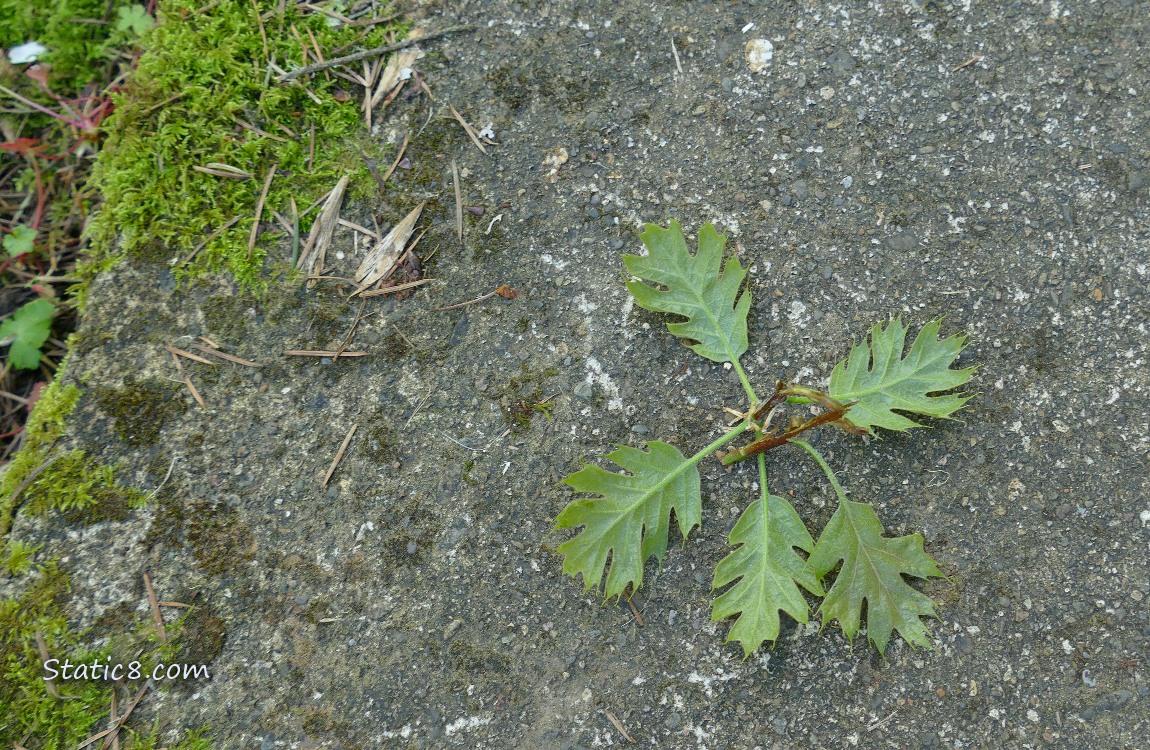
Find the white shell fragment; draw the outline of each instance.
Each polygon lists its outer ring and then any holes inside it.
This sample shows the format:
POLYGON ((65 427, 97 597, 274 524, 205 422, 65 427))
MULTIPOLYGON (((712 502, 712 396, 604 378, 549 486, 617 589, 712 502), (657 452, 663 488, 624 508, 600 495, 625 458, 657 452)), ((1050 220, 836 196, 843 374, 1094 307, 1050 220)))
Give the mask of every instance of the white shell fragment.
POLYGON ((745 47, 745 53, 747 62, 750 69, 753 73, 759 73, 765 70, 773 59, 774 49, 773 45, 769 40, 760 38, 748 41, 745 47))
POLYGON ((562 147, 555 147, 548 152, 543 162, 543 167, 547 169, 544 175, 544 179, 551 183, 557 182, 560 167, 568 161, 569 157, 568 151, 562 147))

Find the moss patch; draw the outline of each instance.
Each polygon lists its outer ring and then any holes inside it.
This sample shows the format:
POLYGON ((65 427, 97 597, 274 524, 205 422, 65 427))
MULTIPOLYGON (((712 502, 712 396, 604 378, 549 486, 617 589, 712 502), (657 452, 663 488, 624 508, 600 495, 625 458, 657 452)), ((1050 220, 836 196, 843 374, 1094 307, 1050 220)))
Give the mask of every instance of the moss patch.
POLYGON ((145 447, 155 443, 163 424, 172 417, 184 412, 187 409, 176 385, 153 380, 138 383, 129 380, 122 388, 98 387, 94 392, 101 409, 114 419, 116 435, 131 447, 145 447))
POLYGON ((249 527, 240 520, 238 512, 233 508, 223 503, 200 500, 191 505, 190 521, 187 525, 186 534, 196 560, 207 573, 215 575, 225 573, 244 564, 254 556, 256 549, 254 537, 249 527))
POLYGON ((43 515, 52 510, 60 510, 68 522, 92 523, 109 520, 124 520, 131 508, 142 506, 146 496, 141 492, 121 486, 115 482, 115 467, 101 466, 82 451, 69 452, 54 460, 26 489, 23 498, 30 512, 43 515))
POLYGON ((387 424, 378 423, 369 429, 363 450, 367 457, 377 464, 386 464, 395 461, 398 456, 398 443, 391 428, 387 424))
MULTIPOLYGON (((55 687, 65 699, 54 697, 46 686, 37 635, 41 637, 50 657, 59 660, 57 670, 68 660, 73 664, 92 664, 96 659, 106 665, 113 656, 113 647, 95 650, 86 647, 83 638, 69 628, 65 609, 69 588, 69 576, 53 561, 39 565, 35 570, 25 574, 27 580, 22 593, 14 599, 0 601, 0 673, 5 677, 0 682, 0 746, 54 749, 73 748, 97 730, 108 717, 109 683, 98 679, 56 680, 55 687)), ((144 671, 149 671, 159 658, 169 662, 172 651, 158 650, 148 621, 137 621, 133 632, 125 633, 120 640, 130 643, 123 652, 131 657, 114 661, 126 664, 138 658, 144 671)), ((136 750, 157 747, 158 731, 154 728, 146 733, 125 732, 120 746, 136 750)), ((189 734, 178 745, 170 745, 171 750, 208 750, 211 744, 201 729, 189 734)), ((178 624, 173 624, 169 635, 178 633, 178 624)), ((129 689, 137 690, 140 683, 129 683, 129 689)))
POLYGON ((24 445, 19 453, 14 457, 0 482, 0 525, 0 536, 7 536, 19 498, 13 495, 46 460, 48 449, 63 432, 65 419, 74 409, 80 397, 80 390, 73 386, 62 386, 59 377, 45 389, 26 425, 24 445))
MULTIPOLYGON (((337 101, 335 88, 348 85, 337 78, 319 75, 284 84, 274 82, 271 63, 289 70, 303 65, 301 47, 293 32, 313 34, 322 50, 380 45, 403 28, 397 24, 379 24, 370 28, 330 27, 325 16, 271 0, 258 0, 258 11, 249 0, 223 0, 203 10, 201 0, 167 0, 159 5, 159 25, 153 30, 131 86, 116 98, 116 111, 106 122, 109 136, 95 168, 94 182, 106 201, 92 228, 94 254, 84 272, 87 279, 123 256, 164 260, 187 256, 200 243, 234 219, 239 221, 204 244, 193 265, 176 271, 184 279, 206 270, 228 270, 245 288, 264 289, 268 283, 263 271, 271 243, 260 241, 248 252, 255 206, 267 173, 277 168, 265 205, 265 218, 275 211, 290 217, 290 197, 301 210, 332 187, 342 175, 352 174, 352 196, 374 187, 360 152, 384 158, 363 131, 357 97, 337 101), (247 179, 229 179, 194 169, 212 162, 226 164, 251 176, 247 179), (359 148, 347 147, 357 139, 359 148)), ((307 233, 315 212, 301 220, 300 233, 307 233)))
POLYGON ((249 331, 250 310, 259 306, 257 300, 250 296, 217 295, 208 298, 200 305, 207 328, 208 334, 221 343, 235 344, 244 339, 249 331))
POLYGON ((529 428, 534 416, 543 415, 550 418, 550 403, 543 394, 543 384, 548 378, 556 376, 559 372, 557 368, 549 367, 542 370, 531 370, 526 362, 520 365, 520 374, 510 379, 507 385, 494 396, 499 400, 506 422, 513 432, 518 433, 529 428))

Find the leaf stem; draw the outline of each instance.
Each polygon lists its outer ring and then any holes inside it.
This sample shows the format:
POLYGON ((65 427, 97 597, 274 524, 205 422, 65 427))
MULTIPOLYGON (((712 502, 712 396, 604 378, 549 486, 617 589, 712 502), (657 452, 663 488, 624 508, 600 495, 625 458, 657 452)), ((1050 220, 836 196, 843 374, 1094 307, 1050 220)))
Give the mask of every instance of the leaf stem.
POLYGON ((846 500, 845 494, 836 476, 823 457, 815 448, 803 440, 793 438, 790 442, 806 450, 814 459, 823 470, 831 484, 838 498, 840 504, 844 504, 846 500))
POLYGON ((796 428, 780 434, 766 437, 729 452, 721 459, 726 466, 750 457, 779 447, 795 439, 798 435, 824 424, 836 422, 844 417, 847 408, 841 406, 836 409, 819 414, 796 428))
POLYGON ((731 363, 746 393, 751 404, 757 404, 759 400, 756 395, 745 371, 742 367, 738 359, 734 359, 731 363))
POLYGON ((754 425, 744 420, 707 446, 688 459, 686 465, 695 465, 705 457, 718 450, 742 433, 754 425))

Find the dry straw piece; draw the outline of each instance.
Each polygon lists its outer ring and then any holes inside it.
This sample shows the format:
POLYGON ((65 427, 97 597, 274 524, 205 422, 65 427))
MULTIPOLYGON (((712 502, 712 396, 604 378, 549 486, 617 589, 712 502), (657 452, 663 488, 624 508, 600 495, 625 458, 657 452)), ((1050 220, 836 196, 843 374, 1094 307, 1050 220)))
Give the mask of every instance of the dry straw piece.
POLYGON ((410 237, 425 205, 421 203, 393 228, 369 253, 356 271, 355 278, 358 288, 355 294, 359 294, 391 274, 405 249, 406 243, 410 237))
MULTIPOLYGON (((314 222, 305 245, 300 254, 297 268, 304 270, 309 277, 321 274, 334 231, 338 224, 340 207, 349 181, 349 176, 343 176, 328 196, 320 215, 314 222)), ((316 282, 313 278, 306 283, 309 289, 315 286, 316 282)))

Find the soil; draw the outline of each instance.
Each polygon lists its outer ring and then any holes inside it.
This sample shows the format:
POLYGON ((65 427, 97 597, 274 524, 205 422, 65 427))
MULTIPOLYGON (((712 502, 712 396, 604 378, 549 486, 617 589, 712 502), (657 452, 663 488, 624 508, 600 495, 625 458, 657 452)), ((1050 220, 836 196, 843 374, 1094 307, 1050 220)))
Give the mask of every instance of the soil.
MULTIPOLYGON (((628 744, 666 748, 1145 748, 1150 732, 1150 483, 1148 467, 1150 268, 1150 3, 795 3, 488 0, 424 3, 417 12, 428 29, 469 22, 472 30, 428 42, 418 67, 437 99, 399 100, 383 113, 375 137, 397 143, 411 133, 410 161, 380 204, 345 205, 342 216, 365 226, 394 223, 425 199, 425 284, 406 299, 372 298, 348 348, 371 356, 335 360, 281 355, 285 349, 338 348, 359 311, 348 286, 275 287, 263 298, 247 297, 225 279, 176 286, 165 264, 122 265, 96 281, 66 378, 86 390, 63 442, 120 467, 121 481, 150 493, 173 470, 147 507, 92 526, 20 514, 13 533, 72 571, 74 625, 84 628, 124 604, 149 612, 138 571, 146 567, 161 599, 204 603, 186 625, 187 659, 207 662, 212 678, 172 683, 139 706, 136 719, 173 731, 207 724, 219 748, 586 748, 628 744), (837 627, 786 625, 777 645, 747 658, 709 618, 711 570, 728 551, 725 535, 752 495, 754 466, 703 462, 704 526, 672 549, 630 606, 606 603, 562 573, 551 523, 572 496, 559 480, 613 446, 660 438, 688 452, 713 441, 742 397, 734 375, 697 357, 666 332, 664 318, 631 305, 619 255, 638 252, 641 225, 676 218, 690 235, 712 220, 750 272, 752 348, 743 363, 762 392, 781 377, 817 386, 871 325, 899 314, 915 328, 937 317, 972 341, 961 362, 980 365, 963 420, 876 441, 825 433, 819 445, 855 499, 873 503, 889 534, 919 533, 948 576, 922 587, 939 605, 932 650, 912 650, 896 637, 882 659, 860 636, 852 646, 837 627), (181 384, 165 344, 187 349, 200 335, 261 366, 184 364, 208 407, 203 410, 181 384), (450 114, 449 104, 496 141, 482 154, 450 114), (745 46, 769 39, 774 53, 758 74, 749 69, 745 46), (455 237, 454 161, 465 206, 463 242, 455 237), (442 312, 507 284, 520 293, 442 312), (325 490, 323 478, 351 426, 358 427, 325 490)), ((814 464, 797 450, 772 453, 769 482, 817 529, 830 517, 834 498, 814 464)), ((339 230, 333 267, 348 276, 358 263, 350 231, 339 230)))

